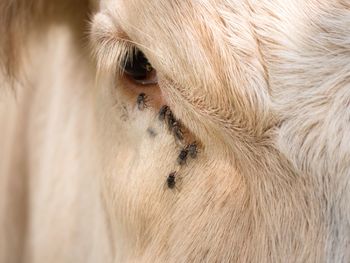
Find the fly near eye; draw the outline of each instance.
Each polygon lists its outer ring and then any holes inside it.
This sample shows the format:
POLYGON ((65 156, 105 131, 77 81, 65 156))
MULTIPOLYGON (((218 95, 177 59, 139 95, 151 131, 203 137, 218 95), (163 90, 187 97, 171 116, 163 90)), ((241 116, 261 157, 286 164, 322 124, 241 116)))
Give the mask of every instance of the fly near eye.
POLYGON ((157 84, 157 76, 156 71, 149 62, 148 60, 142 51, 138 50, 137 50, 131 55, 129 55, 127 61, 126 61, 123 69, 125 74, 132 80, 138 84, 144 85, 148 85, 157 84))

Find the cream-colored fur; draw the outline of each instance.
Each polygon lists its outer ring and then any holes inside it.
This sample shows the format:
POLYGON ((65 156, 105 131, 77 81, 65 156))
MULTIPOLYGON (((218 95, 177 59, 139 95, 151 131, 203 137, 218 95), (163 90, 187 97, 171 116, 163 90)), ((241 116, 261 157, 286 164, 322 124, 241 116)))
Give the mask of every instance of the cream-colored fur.
POLYGON ((1 41, 2 77, 4 85, 0 107, 1 129, 0 152, 0 233, 0 262, 348 262, 350 258, 350 151, 348 145, 350 110, 350 1, 295 0, 261 1, 245 0, 171 1, 107 0, 96 3, 84 1, 50 1, 46 3, 32 0, 31 8, 19 1, 8 1, 0 7, 0 13, 18 11, 19 16, 2 18, 1 32, 9 30, 7 41, 1 41), (135 46, 142 50, 157 70, 161 95, 176 116, 201 144, 198 158, 181 167, 175 162, 180 148, 163 123, 157 119, 157 110, 151 107, 141 112, 123 90, 129 89, 118 73, 117 64, 135 46), (176 190, 166 188, 166 176, 175 169, 180 174, 176 190), (22 44, 11 53, 11 39, 20 39, 22 44))

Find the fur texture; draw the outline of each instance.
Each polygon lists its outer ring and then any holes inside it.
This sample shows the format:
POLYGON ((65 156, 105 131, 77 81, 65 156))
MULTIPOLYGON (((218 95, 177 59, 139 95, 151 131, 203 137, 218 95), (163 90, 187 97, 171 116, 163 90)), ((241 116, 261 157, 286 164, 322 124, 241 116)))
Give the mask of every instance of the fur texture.
POLYGON ((6 128, 1 131, 0 164, 1 211, 0 262, 348 262, 350 258, 350 151, 348 145, 350 110, 350 2, 346 0, 323 1, 319 0, 260 0, 155 1, 122 0, 94 2, 71 1, 69 13, 65 1, 17 1, 0 3, 0 32, 10 31, 1 42, 2 79, 20 79, 16 104, 9 95, 1 98, 0 117, 6 128), (140 112, 126 91, 130 88, 117 68, 136 48, 142 50, 157 71, 161 96, 184 126, 202 144, 197 159, 180 168, 176 162, 180 148, 163 123, 158 120, 157 110, 152 107, 140 112), (177 189, 171 190, 166 188, 166 176, 173 171, 178 171, 177 189), (87 14, 95 13, 88 25, 87 14), (17 48, 10 43, 21 43, 17 48))

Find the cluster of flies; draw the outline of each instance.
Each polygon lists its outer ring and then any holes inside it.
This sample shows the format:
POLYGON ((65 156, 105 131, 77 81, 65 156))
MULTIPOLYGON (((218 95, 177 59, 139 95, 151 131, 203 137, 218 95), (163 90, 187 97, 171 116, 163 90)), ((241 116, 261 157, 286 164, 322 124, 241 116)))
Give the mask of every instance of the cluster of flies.
MULTIPOLYGON (((180 122, 176 119, 168 105, 163 105, 159 111, 158 115, 158 119, 166 124, 169 130, 178 141, 183 145, 184 137, 183 131, 182 131, 180 122)), ((177 163, 182 167, 187 161, 188 157, 195 159, 197 156, 198 151, 196 142, 191 142, 193 143, 188 144, 182 148, 177 158, 177 163)), ((140 93, 137 98, 137 106, 139 110, 144 110, 147 106, 148 99, 146 93, 140 93)), ((166 183, 168 188, 172 189, 176 187, 176 179, 178 176, 177 172, 173 171, 167 176, 166 183)))

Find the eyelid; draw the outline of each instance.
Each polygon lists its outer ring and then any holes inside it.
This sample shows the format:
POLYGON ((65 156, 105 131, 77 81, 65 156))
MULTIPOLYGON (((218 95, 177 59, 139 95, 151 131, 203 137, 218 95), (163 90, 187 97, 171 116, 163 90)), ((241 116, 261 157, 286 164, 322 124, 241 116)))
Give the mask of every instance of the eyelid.
POLYGON ((115 65, 122 65, 123 61, 128 54, 132 54, 136 48, 129 38, 126 33, 116 26, 107 14, 99 13, 94 16, 92 23, 90 34, 90 41, 93 55, 97 62, 98 71, 99 70, 115 71, 115 65))
POLYGON ((133 79, 133 81, 140 84, 141 85, 154 85, 158 84, 158 79, 157 75, 156 70, 153 70, 153 73, 150 74, 154 74, 152 76, 147 78, 148 79, 142 80, 133 79))

